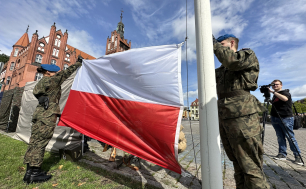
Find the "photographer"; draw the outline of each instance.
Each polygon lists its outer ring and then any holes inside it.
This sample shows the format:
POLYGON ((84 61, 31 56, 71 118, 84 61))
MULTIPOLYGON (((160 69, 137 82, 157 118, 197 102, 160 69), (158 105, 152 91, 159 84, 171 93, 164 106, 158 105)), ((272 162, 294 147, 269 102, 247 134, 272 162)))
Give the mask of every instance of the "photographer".
POLYGON ((266 111, 257 98, 249 93, 258 87, 257 82, 259 71, 259 63, 254 51, 248 48, 237 51, 239 39, 231 34, 226 34, 216 39, 213 36, 213 43, 214 53, 222 65, 215 70, 216 74, 216 79, 218 98, 219 128, 223 146, 228 157, 233 163, 235 171, 234 177, 236 182, 236 189, 257 188, 263 189, 270 188, 263 171, 263 155, 264 151, 261 139, 261 134, 263 127, 260 125, 258 112, 266 111))
POLYGON ((288 89, 282 90, 282 82, 279 80, 275 80, 271 83, 275 85, 274 86, 272 85, 273 90, 269 88, 269 91, 274 94, 273 98, 272 98, 271 121, 272 125, 274 128, 276 132, 277 137, 279 146, 279 150, 278 154, 275 158, 275 159, 280 160, 286 160, 287 153, 286 152, 287 147, 286 142, 286 137, 289 137, 288 134, 289 133, 290 137, 296 147, 296 149, 290 141, 289 142, 290 148, 293 153, 295 157, 295 159, 294 163, 301 165, 303 165, 303 164, 298 154, 300 151, 298 144, 294 136, 293 127, 294 123, 294 119, 292 109, 292 103, 291 94, 290 94, 288 89), (288 132, 288 133, 286 131, 284 127, 286 127, 288 132), (281 120, 281 119, 283 120, 283 124, 281 120), (279 116, 282 118, 280 119, 279 116), (295 150, 297 149, 298 151, 295 150))

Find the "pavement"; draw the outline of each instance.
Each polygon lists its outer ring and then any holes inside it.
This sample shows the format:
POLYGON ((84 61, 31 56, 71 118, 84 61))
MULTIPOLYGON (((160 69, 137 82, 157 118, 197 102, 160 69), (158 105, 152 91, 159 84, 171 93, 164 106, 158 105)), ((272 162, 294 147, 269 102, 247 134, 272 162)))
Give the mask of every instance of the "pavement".
MULTIPOLYGON (((81 161, 96 167, 99 167, 110 172, 122 175, 143 183, 143 185, 152 185, 161 188, 201 188, 200 179, 201 181, 201 163, 200 146, 199 125, 199 121, 182 121, 183 128, 187 141, 187 147, 185 151, 179 154, 178 160, 181 165, 189 174, 183 176, 154 164, 144 160, 135 163, 140 163, 140 169, 137 171, 132 170, 128 167, 122 166, 117 169, 117 163, 108 161, 111 149, 105 152, 102 152, 103 148, 95 139, 88 142, 91 151, 85 153, 81 161)), ((293 163, 294 157, 290 149, 287 149, 287 160, 282 161, 272 158, 278 154, 278 147, 277 138, 273 128, 270 124, 266 124, 264 147, 265 151, 263 167, 271 188, 282 189, 306 189, 306 167, 304 166, 297 165, 293 163)), ((234 171, 232 162, 227 157, 223 149, 221 147, 221 152, 223 175, 223 183, 224 189, 232 189, 236 188, 234 178, 234 171)), ((302 158, 306 161, 306 145, 305 141, 306 133, 306 128, 302 128, 294 131, 301 151, 302 158)), ((116 161, 118 162, 123 155, 122 151, 118 149, 116 161)), ((6 133, 0 130, 0 133, 13 137, 14 133, 6 133)))

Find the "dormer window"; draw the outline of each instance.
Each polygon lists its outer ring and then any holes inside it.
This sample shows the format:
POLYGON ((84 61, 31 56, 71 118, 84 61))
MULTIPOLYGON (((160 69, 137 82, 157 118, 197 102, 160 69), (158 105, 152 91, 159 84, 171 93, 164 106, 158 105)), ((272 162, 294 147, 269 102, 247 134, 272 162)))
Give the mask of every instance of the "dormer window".
POLYGON ((43 44, 45 43, 43 43, 38 44, 42 47, 46 46, 43 44))
POLYGON ((57 35, 57 38, 60 39, 62 37, 59 35, 57 35))

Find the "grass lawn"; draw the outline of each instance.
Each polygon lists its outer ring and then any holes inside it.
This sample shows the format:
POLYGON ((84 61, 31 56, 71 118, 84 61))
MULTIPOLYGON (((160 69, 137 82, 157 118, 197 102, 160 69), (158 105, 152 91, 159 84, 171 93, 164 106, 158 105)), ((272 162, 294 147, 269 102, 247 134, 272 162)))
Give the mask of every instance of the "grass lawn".
POLYGON ((41 168, 53 176, 50 180, 44 183, 40 183, 27 185, 22 181, 26 170, 26 165, 23 164, 24 155, 27 149, 27 144, 4 135, 0 134, 0 188, 37 188, 43 189, 46 188, 60 188, 64 189, 69 188, 86 188, 90 189, 97 188, 119 188, 130 188, 134 189, 141 188, 156 188, 156 187, 147 185, 143 187, 142 183, 134 181, 132 179, 116 174, 108 172, 102 169, 91 166, 81 162, 70 162, 59 158, 59 154, 55 154, 47 152, 45 153, 44 162, 41 168))

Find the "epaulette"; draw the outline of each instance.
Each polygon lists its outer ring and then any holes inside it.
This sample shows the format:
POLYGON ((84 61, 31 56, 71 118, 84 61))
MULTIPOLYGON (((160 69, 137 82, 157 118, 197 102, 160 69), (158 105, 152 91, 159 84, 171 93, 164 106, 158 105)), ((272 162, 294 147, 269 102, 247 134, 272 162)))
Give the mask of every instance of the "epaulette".
POLYGON ((252 50, 249 48, 243 48, 240 50, 252 50))

